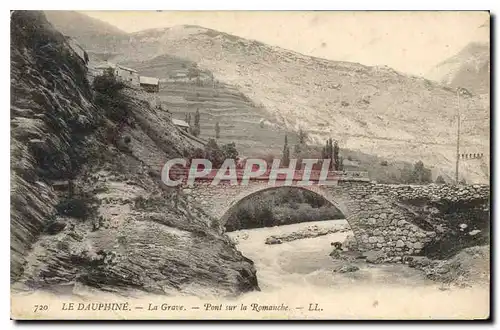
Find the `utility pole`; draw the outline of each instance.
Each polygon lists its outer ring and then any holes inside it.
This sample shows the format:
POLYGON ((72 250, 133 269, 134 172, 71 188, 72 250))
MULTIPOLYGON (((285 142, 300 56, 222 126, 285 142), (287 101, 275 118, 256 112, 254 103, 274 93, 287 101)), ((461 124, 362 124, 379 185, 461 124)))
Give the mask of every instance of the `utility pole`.
POLYGON ((466 89, 462 87, 458 87, 457 90, 457 136, 456 157, 456 182, 458 185, 459 175, 459 160, 460 154, 459 156, 460 138, 461 121, 460 108, 460 95, 470 97, 468 98, 473 97, 472 93, 466 89))
POLYGON ((461 126, 460 119, 460 88, 457 88, 457 135, 456 156, 456 171, 455 175, 456 179, 456 184, 458 184, 459 180, 459 155, 460 135, 460 124, 461 126))

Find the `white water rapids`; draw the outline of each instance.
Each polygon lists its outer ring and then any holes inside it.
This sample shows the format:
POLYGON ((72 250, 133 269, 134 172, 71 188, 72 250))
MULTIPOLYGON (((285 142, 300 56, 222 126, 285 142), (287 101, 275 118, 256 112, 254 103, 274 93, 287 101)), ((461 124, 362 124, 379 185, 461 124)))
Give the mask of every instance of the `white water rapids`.
POLYGON ((272 235, 292 233, 313 226, 328 228, 346 224, 345 220, 333 220, 327 221, 302 223, 276 227, 243 230, 227 233, 238 241, 237 248, 247 257, 254 261, 261 292, 246 294, 253 297, 288 297, 308 303, 321 302, 329 312, 330 318, 356 318, 360 317, 379 318, 481 318, 488 314, 489 295, 488 288, 479 287, 473 288, 457 288, 440 285, 426 278, 422 272, 402 264, 369 264, 362 260, 354 264, 361 269, 351 273, 336 273, 332 270, 339 264, 328 255, 332 250, 331 242, 342 241, 352 232, 335 233, 317 237, 303 239, 271 245, 265 244, 266 238, 272 235))

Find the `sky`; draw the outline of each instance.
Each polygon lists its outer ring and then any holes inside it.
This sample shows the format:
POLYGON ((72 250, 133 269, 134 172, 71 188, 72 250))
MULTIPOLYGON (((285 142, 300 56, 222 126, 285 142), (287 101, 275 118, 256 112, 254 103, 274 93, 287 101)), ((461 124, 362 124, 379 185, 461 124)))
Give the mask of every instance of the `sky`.
POLYGON ((425 75, 432 67, 457 53, 471 41, 480 41, 487 42, 489 38, 489 28, 478 28, 490 19, 487 12, 339 12, 317 11, 253 11, 160 11, 83 11, 82 13, 109 23, 127 32, 134 32, 146 29, 168 27, 185 24, 198 25, 288 49, 307 55, 320 57, 332 60, 356 62, 367 65, 386 65, 402 72, 417 75, 425 75))

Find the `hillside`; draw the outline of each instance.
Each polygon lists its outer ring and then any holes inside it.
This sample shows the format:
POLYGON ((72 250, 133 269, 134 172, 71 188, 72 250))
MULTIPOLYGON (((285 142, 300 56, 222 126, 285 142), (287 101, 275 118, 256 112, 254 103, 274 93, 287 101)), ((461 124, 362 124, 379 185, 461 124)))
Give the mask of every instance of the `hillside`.
MULTIPOLYGON (((161 87, 158 96, 158 101, 173 114, 174 118, 185 120, 186 114, 191 114, 191 125, 193 125, 195 112, 199 109, 201 132, 200 137, 204 139, 215 138, 215 125, 219 121, 220 129, 219 143, 226 143, 235 142, 238 149, 242 155, 260 155, 269 153, 280 154, 282 150, 286 130, 272 122, 274 119, 263 107, 256 104, 240 91, 237 87, 212 78, 212 74, 209 70, 201 71, 195 67, 196 63, 169 55, 162 55, 151 60, 142 62, 124 62, 128 66, 137 69, 141 75, 161 77, 161 87), (190 70, 194 70, 196 77, 188 78, 190 70)), ((288 132, 290 143, 295 143, 297 135, 293 132, 288 132)))
POLYGON ((65 38, 49 24, 41 11, 15 11, 11 17, 11 230, 11 278, 13 291, 48 290, 57 293, 70 293, 78 286, 123 293, 130 289, 164 294, 221 295, 234 295, 258 289, 253 263, 242 255, 222 232, 220 224, 175 190, 160 183, 160 165, 167 159, 189 155, 195 148, 172 123, 168 114, 152 107, 144 92, 125 88, 108 78, 89 84, 85 64, 66 42, 65 38))
MULTIPOLYGON (((108 43, 103 50, 120 54, 113 57, 113 61, 122 63, 159 61, 165 55, 197 63, 200 69, 210 71, 218 81, 233 86, 260 108, 265 110, 270 121, 287 130, 296 130, 300 127, 308 131, 311 143, 322 144, 329 136, 338 139, 345 148, 379 156, 386 159, 413 162, 421 160, 435 169, 435 173, 440 169, 448 176, 453 176, 455 166, 456 122, 456 94, 452 88, 422 78, 405 75, 386 67, 370 67, 355 63, 333 61, 301 55, 295 52, 198 26, 187 25, 169 28, 140 31, 129 35, 128 42, 108 43)), ((484 153, 486 157, 480 162, 462 162, 460 171, 468 182, 489 182, 489 122, 483 119, 463 126, 461 149, 484 153)), ((473 111, 475 116, 489 118, 489 99, 476 96, 467 102, 462 102, 463 112, 473 111)), ((267 144, 274 145, 274 140, 267 144)))
MULTIPOLYGON (((200 68, 211 71, 216 79, 234 85, 256 104, 263 106, 277 123, 291 130, 301 126, 309 132, 310 142, 321 143, 328 137, 339 139, 342 146, 394 160, 398 159, 413 162, 420 159, 431 166, 442 169, 450 176, 454 171, 456 131, 456 96, 454 90, 422 78, 404 75, 387 67, 369 67, 354 63, 330 61, 306 56, 287 50, 196 26, 180 26, 171 28, 142 31, 131 35, 130 43, 124 47, 118 47, 122 55, 116 57, 115 61, 146 60, 167 54, 197 62, 200 68)), ((464 150, 479 150, 488 156, 489 144, 489 122, 481 121, 463 127, 462 146, 464 150)), ((480 166, 462 162, 461 171, 470 182, 484 182, 489 179, 484 170, 486 162, 480 166)), ((489 117, 489 101, 474 97, 465 105, 482 117, 489 117)))

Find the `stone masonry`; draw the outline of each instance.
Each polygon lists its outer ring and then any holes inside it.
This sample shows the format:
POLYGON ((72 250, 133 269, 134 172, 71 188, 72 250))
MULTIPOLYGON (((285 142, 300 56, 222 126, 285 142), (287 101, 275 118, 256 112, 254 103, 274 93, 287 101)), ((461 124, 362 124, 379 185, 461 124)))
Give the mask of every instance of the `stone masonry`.
MULTIPOLYGON (((429 226, 424 226, 418 219, 420 215, 404 205, 406 201, 424 200, 431 204, 435 200, 452 202, 463 201, 485 203, 489 202, 489 185, 459 186, 437 185, 391 185, 360 182, 340 182, 334 186, 294 186, 298 188, 312 191, 322 196, 340 210, 344 215, 354 233, 360 251, 374 250, 383 252, 390 257, 418 254, 426 244, 432 241, 436 236, 436 232, 429 226)), ((183 193, 188 195, 190 200, 197 204, 208 213, 220 221, 221 227, 225 224, 232 209, 237 208, 239 203, 244 199, 268 189, 278 189, 280 186, 270 186, 267 182, 259 181, 250 181, 247 186, 225 185, 211 186, 207 183, 198 183, 194 186, 184 188, 183 193)))

